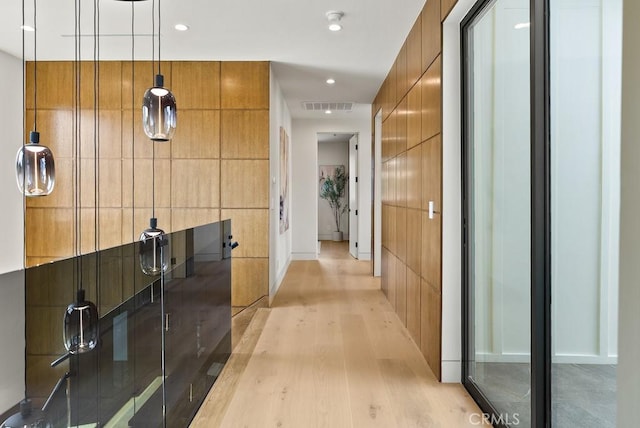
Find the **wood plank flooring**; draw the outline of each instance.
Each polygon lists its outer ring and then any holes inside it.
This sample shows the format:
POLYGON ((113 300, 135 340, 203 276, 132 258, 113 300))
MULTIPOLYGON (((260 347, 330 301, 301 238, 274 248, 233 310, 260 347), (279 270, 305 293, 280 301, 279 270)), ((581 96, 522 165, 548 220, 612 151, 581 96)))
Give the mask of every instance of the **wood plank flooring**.
POLYGON ((193 422, 192 427, 355 427, 433 427, 452 428, 477 426, 477 419, 469 419, 472 413, 482 413, 461 385, 441 384, 436 380, 417 347, 380 290, 379 278, 372 278, 370 263, 352 260, 344 243, 322 242, 321 257, 319 261, 296 261, 292 263, 271 309, 259 309, 220 377, 193 422))

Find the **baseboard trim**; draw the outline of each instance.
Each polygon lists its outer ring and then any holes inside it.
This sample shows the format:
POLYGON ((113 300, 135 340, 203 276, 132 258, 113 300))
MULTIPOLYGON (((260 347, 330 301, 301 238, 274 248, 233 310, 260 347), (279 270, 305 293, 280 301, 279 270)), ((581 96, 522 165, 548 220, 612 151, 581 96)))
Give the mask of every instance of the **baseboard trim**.
POLYGON ((269 293, 269 305, 270 307, 276 296, 285 277, 291 262, 292 258, 293 257, 289 257, 285 263, 274 283, 270 288, 269 293))
POLYGON ((291 260, 316 260, 319 258, 318 257, 317 253, 312 252, 308 253, 307 252, 303 253, 292 253, 291 258, 291 260))
POLYGON ((449 361, 441 361, 441 383, 461 383, 462 376, 461 374, 462 370, 461 361, 457 360, 453 360, 449 361))

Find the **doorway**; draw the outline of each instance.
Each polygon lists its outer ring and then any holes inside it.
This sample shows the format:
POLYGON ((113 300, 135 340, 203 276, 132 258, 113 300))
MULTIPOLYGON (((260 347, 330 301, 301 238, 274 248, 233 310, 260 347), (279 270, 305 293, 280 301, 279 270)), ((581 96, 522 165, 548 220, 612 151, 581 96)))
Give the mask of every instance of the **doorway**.
POLYGON ((351 132, 323 132, 317 134, 318 146, 318 226, 319 253, 322 253, 322 241, 341 242, 348 243, 348 252, 353 258, 358 259, 358 221, 359 217, 358 194, 358 134, 351 132))

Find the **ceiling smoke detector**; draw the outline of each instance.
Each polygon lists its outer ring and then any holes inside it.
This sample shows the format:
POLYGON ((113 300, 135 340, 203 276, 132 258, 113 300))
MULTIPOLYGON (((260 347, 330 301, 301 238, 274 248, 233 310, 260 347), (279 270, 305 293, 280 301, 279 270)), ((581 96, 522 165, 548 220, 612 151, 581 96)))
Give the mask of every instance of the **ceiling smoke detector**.
POLYGON ((332 31, 336 32, 341 30, 343 26, 339 23, 344 15, 344 12, 338 11, 328 11, 326 14, 329 23, 328 26, 329 30, 332 31))

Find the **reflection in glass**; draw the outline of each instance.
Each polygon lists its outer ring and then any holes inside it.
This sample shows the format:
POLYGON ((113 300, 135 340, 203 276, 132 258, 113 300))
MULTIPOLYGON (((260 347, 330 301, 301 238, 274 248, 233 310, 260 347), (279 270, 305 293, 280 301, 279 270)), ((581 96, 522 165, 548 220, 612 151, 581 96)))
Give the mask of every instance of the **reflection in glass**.
POLYGON ((140 236, 140 247, 139 256, 141 269, 146 275, 157 276, 162 272, 166 271, 169 265, 169 261, 170 251, 162 251, 163 247, 167 247, 169 243, 168 237, 163 230, 157 227, 157 218, 150 218, 150 227, 142 232, 140 236))
POLYGON ((550 40, 551 138, 550 142, 551 176, 551 265, 552 347, 551 398, 552 426, 563 428, 616 428, 617 398, 618 269, 620 182, 620 161, 622 0, 588 0, 577 2, 566 0, 550 0, 550 40))
POLYGON ((490 3, 471 22, 466 30, 466 56, 468 60, 466 73, 468 133, 467 137, 468 221, 469 258, 467 271, 469 292, 470 343, 467 369, 468 379, 490 402, 503 424, 521 427, 530 427, 530 366, 530 142, 529 27, 529 2, 522 0, 498 0, 490 3))
POLYGON ((16 173, 17 183, 20 190, 26 196, 30 197, 45 196, 51 194, 54 188, 55 182, 55 165, 53 153, 48 147, 39 144, 39 132, 30 132, 30 143, 25 145, 19 149, 16 158, 16 173))
POLYGON ((64 318, 64 329, 63 331, 65 348, 72 354, 81 354, 92 350, 97 346, 98 340, 98 313, 95 304, 85 299, 85 289, 80 289, 77 293, 77 300, 68 306, 64 318))
POLYGON ((144 94, 142 110, 142 120, 145 133, 152 141, 165 142, 172 139, 176 130, 177 118, 176 101, 174 96, 168 89, 164 88, 164 77, 159 73, 155 78, 155 83, 154 87, 148 89, 144 94))

